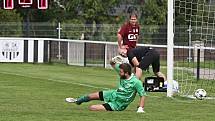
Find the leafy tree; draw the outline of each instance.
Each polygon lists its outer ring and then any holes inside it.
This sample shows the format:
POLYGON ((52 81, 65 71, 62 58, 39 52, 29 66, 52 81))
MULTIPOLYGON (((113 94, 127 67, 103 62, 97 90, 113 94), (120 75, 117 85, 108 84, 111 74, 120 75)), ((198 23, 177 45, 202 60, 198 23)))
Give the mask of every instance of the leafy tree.
MULTIPOLYGON (((67 12, 70 12, 79 16, 76 18, 78 18, 84 21, 86 33, 85 32, 86 39, 94 39, 89 37, 96 36, 97 36, 100 34, 99 32, 101 28, 101 24, 105 22, 105 21, 109 21, 113 20, 113 16, 111 16, 109 15, 110 9, 117 5, 120 2, 117 0, 85 0, 75 1, 77 0, 71 1, 67 1, 67 2, 64 0, 64 4, 67 12), (93 26, 97 27, 96 28, 94 32, 93 26)), ((97 40, 102 39, 100 38, 96 38, 97 40)))
POLYGON ((84 28, 85 28, 83 23, 78 19, 68 19, 70 20, 63 21, 62 24, 62 38, 75 39, 80 39, 81 37, 84 32, 84 28))
POLYGON ((8 10, 0 9, 0 36, 22 36, 22 18, 19 13, 16 12, 16 10, 8 10))
MULTIPOLYGON (((144 39, 145 40, 141 39, 143 43, 150 43, 152 42, 151 38, 153 38, 153 36, 157 38, 161 38, 154 35, 158 35, 159 32, 163 31, 163 25, 166 25, 167 19, 167 0, 145 0, 143 6, 141 6, 141 12, 140 23, 142 26, 142 30, 144 39), (149 33, 151 34, 148 34, 149 33)), ((156 39, 153 41, 161 41, 161 39, 156 39)), ((162 40, 165 41, 166 41, 166 39, 162 40)), ((164 36, 163 38, 165 38, 164 36)))

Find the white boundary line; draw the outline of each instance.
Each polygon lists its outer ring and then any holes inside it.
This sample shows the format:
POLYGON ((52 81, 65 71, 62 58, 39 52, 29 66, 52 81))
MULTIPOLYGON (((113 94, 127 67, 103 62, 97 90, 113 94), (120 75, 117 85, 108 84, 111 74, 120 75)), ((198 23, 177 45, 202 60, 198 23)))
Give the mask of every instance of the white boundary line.
MULTIPOLYGON (((183 97, 188 97, 186 98, 194 99, 198 100, 199 99, 195 99, 197 98, 192 95, 183 95, 183 97)), ((210 99, 215 99, 215 97, 206 97, 203 99, 201 100, 210 99)))
MULTIPOLYGON (((41 78, 39 77, 29 76, 21 74, 14 73, 8 72, 2 72, 1 70, 0 74, 14 75, 17 76, 25 77, 35 79, 46 80, 60 83, 64 83, 76 85, 87 87, 93 88, 96 89, 104 89, 106 90, 111 88, 102 87, 96 86, 95 86, 88 84, 78 83, 74 82, 70 82, 61 80, 51 79, 41 78)), ((184 101, 180 100, 176 98, 172 97, 173 100, 180 102, 191 102, 190 100, 184 101)), ((147 95, 147 97, 162 98, 162 97, 157 96, 147 95)), ((211 99, 215 99, 215 98, 209 98, 211 99)), ((210 97, 206 98, 206 99, 210 99, 208 98, 210 97)))
MULTIPOLYGON (((101 41, 83 40, 78 40, 64 39, 48 38, 29 38, 13 37, 0 37, 0 40, 15 40, 13 39, 20 40, 44 40, 59 41, 70 42, 85 43, 85 42, 87 43, 91 43, 104 44, 117 45, 117 42, 113 42, 101 41)), ((191 49, 202 49, 215 50, 215 48, 213 47, 208 47, 194 46, 196 47, 192 46, 174 46, 174 48, 178 48, 191 49)), ((167 45, 160 45, 144 44, 138 44, 138 46, 145 46, 154 47, 167 48, 167 45)))
MULTIPOLYGON (((45 80, 56 82, 63 83, 71 84, 76 85, 88 87, 96 89, 105 89, 106 90, 111 88, 101 87, 95 86, 87 84, 79 83, 71 82, 60 80, 53 79, 49 79, 37 77, 24 75, 23 74, 19 74, 8 72, 2 72, 1 70, 0 74, 3 74, 12 75, 24 77, 36 79, 45 80)), ((162 97, 156 96, 151 96, 147 95, 147 97, 150 96, 148 97, 160 98, 162 97)))
POLYGON ((30 78, 43 80, 47 80, 55 82, 64 83, 72 84, 82 86, 94 88, 95 88, 99 89, 97 88, 102 89, 110 89, 105 87, 100 87, 87 84, 73 82, 63 81, 63 80, 49 79, 37 77, 24 75, 23 74, 19 74, 8 72, 3 72, 1 71, 0 73, 3 74, 13 75, 25 77, 30 78))

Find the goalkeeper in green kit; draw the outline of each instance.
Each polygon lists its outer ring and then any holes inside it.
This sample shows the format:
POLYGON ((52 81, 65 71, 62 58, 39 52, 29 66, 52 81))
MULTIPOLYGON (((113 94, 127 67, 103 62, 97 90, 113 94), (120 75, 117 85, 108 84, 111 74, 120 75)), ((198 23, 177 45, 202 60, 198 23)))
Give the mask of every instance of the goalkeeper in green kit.
POLYGON ((100 100, 105 102, 103 104, 91 105, 89 108, 89 110, 94 111, 121 111, 126 109, 131 102, 135 99, 135 97, 137 92, 140 97, 139 105, 137 111, 138 112, 143 113, 144 111, 144 106, 146 93, 142 85, 142 82, 138 79, 136 78, 135 74, 131 73, 132 69, 130 65, 126 63, 120 64, 118 64, 112 60, 110 63, 111 63, 112 67, 116 70, 120 77, 118 87, 118 89, 112 90, 101 91, 93 93, 77 98, 72 98, 70 97, 66 98, 66 102, 72 103, 76 103, 78 105, 82 104, 82 103, 91 101, 92 100, 100 100))

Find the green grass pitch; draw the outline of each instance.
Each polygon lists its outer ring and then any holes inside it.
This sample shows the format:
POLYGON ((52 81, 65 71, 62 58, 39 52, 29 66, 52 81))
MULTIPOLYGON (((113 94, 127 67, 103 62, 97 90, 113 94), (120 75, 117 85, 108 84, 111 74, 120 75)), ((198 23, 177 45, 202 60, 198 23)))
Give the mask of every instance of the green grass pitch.
POLYGON ((92 101, 88 103, 85 103, 80 106, 73 104, 69 104, 64 101, 66 97, 72 96, 75 97, 97 91, 104 90, 110 88, 115 88, 117 83, 117 76, 114 70, 92 67, 83 67, 69 66, 58 64, 18 64, 0 63, 0 121, 148 121, 160 121, 158 120, 167 121, 211 121, 215 120, 215 100, 193 100, 180 97, 171 98, 167 98, 165 93, 148 93, 145 108, 146 113, 140 114, 136 114, 136 109, 139 99, 138 95, 135 100, 125 111, 117 112, 93 112, 88 110, 88 106, 92 104, 103 103, 99 101, 92 101))

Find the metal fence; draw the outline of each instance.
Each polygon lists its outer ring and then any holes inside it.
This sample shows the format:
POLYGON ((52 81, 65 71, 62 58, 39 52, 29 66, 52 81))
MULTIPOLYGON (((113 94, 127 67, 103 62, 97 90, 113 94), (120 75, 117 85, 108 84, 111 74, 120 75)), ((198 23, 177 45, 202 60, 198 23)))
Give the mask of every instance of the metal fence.
MULTIPOLYGON (((77 24, 67 23, 39 22, 32 22, 27 24, 25 23, 18 23, 8 22, 6 23, 0 23, 0 37, 17 37, 40 38, 52 38, 65 39, 82 40, 103 41, 112 42, 116 42, 117 40, 117 32, 121 25, 117 24, 97 24, 99 25, 93 24, 77 24)), ((167 43, 167 26, 165 25, 160 26, 156 25, 141 25, 140 37, 139 42, 141 44, 147 44, 166 45, 167 43)), ((193 46, 193 42, 197 41, 201 41, 199 33, 194 32, 195 28, 195 26, 194 25, 191 29, 187 26, 175 26, 174 33, 174 45, 183 46, 193 46), (189 31, 189 30, 193 30, 194 31, 189 31)), ((204 46, 210 47, 214 47, 215 45, 215 41, 210 39, 211 40, 203 40, 204 46)))
MULTIPOLYGON (((80 39, 98 41, 108 41, 115 42, 117 39, 117 32, 121 25, 117 24, 101 24, 97 25, 93 24, 88 25, 84 24, 57 23, 45 22, 47 23, 39 22, 31 22, 27 24, 25 23, 20 23, 9 22, 5 23, 0 23, 0 37, 18 37, 39 38, 48 38, 69 39, 73 39, 78 40, 80 39)), ((167 27, 165 26, 160 26, 152 25, 142 26, 141 24, 141 33, 140 43, 161 44, 166 44, 167 27)))

